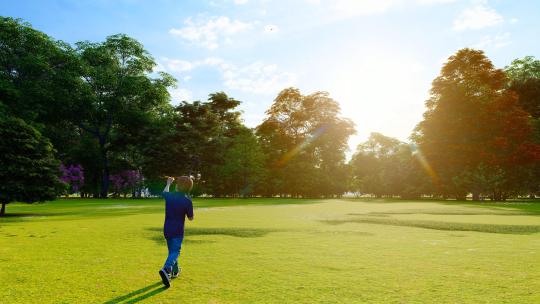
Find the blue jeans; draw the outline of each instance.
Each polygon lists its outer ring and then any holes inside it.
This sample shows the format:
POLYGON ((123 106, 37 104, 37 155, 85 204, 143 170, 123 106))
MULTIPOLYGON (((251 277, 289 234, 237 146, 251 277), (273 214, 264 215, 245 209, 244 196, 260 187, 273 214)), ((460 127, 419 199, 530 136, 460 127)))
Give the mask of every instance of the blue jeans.
POLYGON ((173 238, 166 238, 168 250, 168 256, 163 267, 164 269, 171 270, 172 268, 176 263, 177 266, 177 261, 180 254, 181 247, 183 239, 183 237, 175 237, 173 238))

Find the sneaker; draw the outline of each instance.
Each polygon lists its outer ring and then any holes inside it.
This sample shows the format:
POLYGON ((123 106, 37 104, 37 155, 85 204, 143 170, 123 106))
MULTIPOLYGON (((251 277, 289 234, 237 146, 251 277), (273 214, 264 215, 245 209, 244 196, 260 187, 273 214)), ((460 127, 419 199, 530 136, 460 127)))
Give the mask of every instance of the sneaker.
POLYGON ((163 283, 166 287, 170 287, 170 275, 165 269, 161 269, 159 272, 159 274, 161 278, 163 283))
POLYGON ((179 274, 181 271, 181 270, 177 262, 176 261, 172 267, 172 278, 177 278, 179 274))
POLYGON ((176 278, 180 275, 181 271, 181 268, 179 267, 176 268, 178 269, 173 269, 172 274, 172 278, 176 278))

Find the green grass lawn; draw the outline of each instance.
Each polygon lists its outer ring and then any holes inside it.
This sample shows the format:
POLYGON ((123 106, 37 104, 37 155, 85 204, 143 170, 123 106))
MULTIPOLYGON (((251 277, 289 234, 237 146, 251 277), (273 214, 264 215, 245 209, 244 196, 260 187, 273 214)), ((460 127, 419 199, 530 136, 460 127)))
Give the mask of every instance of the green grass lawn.
POLYGON ((161 234, 163 219, 163 204, 161 200, 84 200, 68 199, 37 205, 10 204, 7 208, 8 217, 0 218, 0 303, 336 303, 540 303, 540 203, 473 204, 461 202, 402 202, 375 200, 305 200, 261 199, 241 200, 195 199, 195 221, 188 223, 181 257, 182 273, 169 289, 162 288, 157 272, 166 258, 166 246, 161 234))

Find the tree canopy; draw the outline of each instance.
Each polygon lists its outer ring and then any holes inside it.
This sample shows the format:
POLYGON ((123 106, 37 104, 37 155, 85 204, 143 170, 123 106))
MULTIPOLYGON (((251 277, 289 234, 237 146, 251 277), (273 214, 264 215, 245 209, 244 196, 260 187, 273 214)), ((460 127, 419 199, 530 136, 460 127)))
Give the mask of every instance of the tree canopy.
POLYGON ((348 119, 340 117, 340 108, 338 103, 325 92, 317 92, 304 96, 295 88, 289 88, 280 92, 267 112, 267 118, 257 128, 257 134, 260 138, 263 150, 266 155, 269 172, 265 181, 267 195, 316 196, 327 196, 340 195, 345 191, 346 183, 345 153, 348 148, 347 142, 350 136, 355 133, 354 124, 348 119))
POLYGON ((0 120, 0 201, 1 206, 0 215, 5 215, 5 205, 14 201, 32 203, 38 201, 42 201, 54 199, 61 190, 62 185, 58 177, 59 171, 59 163, 54 157, 53 147, 47 138, 43 137, 36 129, 25 123, 22 119, 2 116, 0 120))
POLYGON ((153 59, 139 42, 125 35, 114 35, 109 37, 102 43, 78 42, 76 52, 82 68, 82 78, 81 95, 73 102, 70 120, 83 131, 95 138, 99 146, 99 154, 102 172, 101 197, 107 197, 108 193, 110 172, 109 153, 112 145, 118 141, 126 141, 124 136, 133 133, 131 130, 145 126, 163 111, 168 104, 169 96, 167 88, 175 85, 175 80, 168 74, 160 72, 158 78, 151 78, 150 74, 156 65, 153 59))
POLYGON ((519 105, 517 95, 506 87, 508 81, 503 70, 495 68, 481 50, 463 49, 454 54, 443 67, 440 75, 432 83, 431 96, 426 103, 427 110, 424 115, 424 120, 419 123, 413 136, 414 140, 438 178, 437 192, 443 195, 464 198, 466 194, 472 192, 477 196, 480 192, 501 198, 516 190, 518 173, 515 165, 530 164, 538 160, 538 146, 530 141, 532 129, 526 113, 519 105))

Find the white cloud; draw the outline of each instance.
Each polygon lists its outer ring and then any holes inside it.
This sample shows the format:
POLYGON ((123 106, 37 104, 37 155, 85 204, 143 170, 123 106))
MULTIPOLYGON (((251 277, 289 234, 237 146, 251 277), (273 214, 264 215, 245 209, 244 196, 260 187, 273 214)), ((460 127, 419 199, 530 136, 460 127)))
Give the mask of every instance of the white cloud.
POLYGON ((488 6, 487 0, 476 0, 472 6, 466 9, 458 16, 453 25, 453 29, 457 31, 461 31, 469 29, 479 29, 496 25, 502 23, 504 19, 496 10, 488 6))
POLYGON ((227 88, 259 94, 270 94, 279 92, 283 88, 294 85, 296 82, 296 75, 292 73, 280 71, 276 65, 272 64, 265 64, 261 62, 255 62, 246 66, 240 67, 232 66, 229 68, 222 71, 223 73, 224 83, 227 88))
POLYGON ((216 57, 208 57, 202 60, 190 61, 179 59, 173 59, 166 57, 161 57, 158 63, 159 70, 162 71, 172 72, 179 73, 187 72, 202 66, 215 66, 222 69, 228 69, 230 65, 225 63, 223 59, 216 57))
POLYGON ((242 5, 248 3, 248 0, 234 0, 234 3, 237 5, 242 5))
POLYGON ((194 68, 193 63, 192 63, 188 61, 176 59, 171 59, 166 57, 162 57, 159 62, 158 66, 164 70, 166 70, 172 72, 183 72, 192 70, 194 68))
MULTIPOLYGON (((239 66, 227 62, 220 58, 214 57, 209 57, 202 60, 189 62, 184 60, 164 58, 167 60, 159 65, 166 71, 179 73, 192 70, 199 67, 207 66, 216 68, 221 73, 224 85, 228 88, 258 94, 270 94, 278 92, 285 87, 294 85, 296 82, 296 74, 280 70, 278 66, 274 64, 267 64, 259 61, 243 66, 239 66)), ((186 95, 186 91, 176 90, 174 96, 192 96, 186 95)), ((188 76, 187 80, 184 76, 184 81, 188 81, 192 78, 188 76)))
POLYGON ((190 43, 209 49, 217 49, 223 41, 231 43, 231 36, 248 30, 252 28, 253 24, 244 22, 237 20, 232 20, 225 16, 221 16, 219 17, 212 17, 207 20, 200 20, 194 21, 190 18, 186 19, 182 28, 173 28, 169 30, 170 34, 180 37, 190 43))
POLYGON ((183 88, 176 88, 174 89, 170 89, 169 92, 171 96, 171 98, 172 104, 177 105, 181 102, 184 101, 188 101, 192 100, 193 95, 191 91, 183 88))
POLYGON ((483 49, 490 48, 494 48, 496 49, 504 47, 510 44, 511 44, 510 36, 511 36, 509 32, 505 32, 507 33, 498 34, 494 36, 490 35, 487 35, 481 38, 480 42, 476 43, 478 44, 473 45, 473 48, 483 49))

